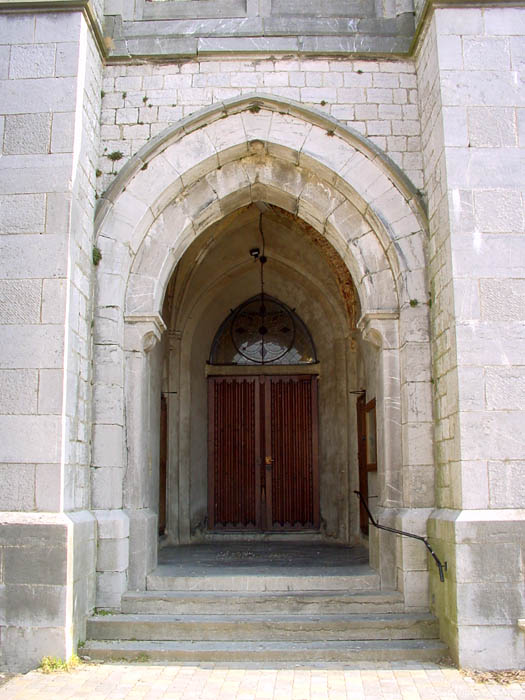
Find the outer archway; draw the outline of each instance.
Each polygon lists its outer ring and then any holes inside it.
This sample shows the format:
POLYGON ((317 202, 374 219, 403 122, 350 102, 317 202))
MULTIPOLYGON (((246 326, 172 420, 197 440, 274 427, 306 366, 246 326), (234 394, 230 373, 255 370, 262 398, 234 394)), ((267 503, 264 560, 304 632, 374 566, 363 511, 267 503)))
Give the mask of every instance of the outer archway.
MULTIPOLYGON (((350 272, 360 298, 362 335, 380 347, 377 395, 380 455, 380 504, 385 518, 392 523, 401 512, 422 530, 433 502, 429 356, 424 253, 424 215, 417 193, 399 170, 369 142, 336 122, 299 105, 263 96, 249 96, 210 108, 164 133, 130 160, 104 198, 98 215, 98 243, 103 255, 98 277, 96 396, 108 409, 95 419, 95 445, 109 431, 121 435, 122 453, 94 466, 93 503, 101 518, 130 523, 130 587, 141 587, 154 562, 156 534, 151 461, 157 447, 154 430, 159 418, 151 400, 160 387, 152 372, 159 341, 165 326, 160 313, 168 282, 185 251, 205 230, 240 208, 258 200, 282 208, 305 221, 330 243, 350 272), (417 455, 411 437, 418 435, 417 455)), ((401 552, 396 563, 391 547, 380 545, 374 551, 386 585, 394 584, 398 567, 398 585, 409 594, 410 570, 401 552)), ((413 599, 418 606, 422 596, 415 590, 413 599)))

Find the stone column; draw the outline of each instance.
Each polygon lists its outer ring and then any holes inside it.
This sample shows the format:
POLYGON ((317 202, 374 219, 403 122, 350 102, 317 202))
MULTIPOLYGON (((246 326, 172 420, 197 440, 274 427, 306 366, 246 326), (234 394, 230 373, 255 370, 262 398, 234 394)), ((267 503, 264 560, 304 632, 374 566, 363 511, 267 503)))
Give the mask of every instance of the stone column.
POLYGON ((0 13, 0 128, 3 132, 0 166, 0 390, 0 444, 2 448, 0 503, 0 610, 1 661, 14 670, 36 666, 44 655, 70 656, 78 639, 84 637, 85 619, 94 606, 96 523, 90 512, 90 438, 92 256, 95 165, 98 149, 101 73, 101 60, 88 15, 64 2, 64 12, 52 12, 45 2, 35 3, 16 3, 21 12, 0 13))
POLYGON ((158 455, 153 455, 152 429, 159 431, 160 423, 152 427, 152 416, 157 414, 155 400, 160 406, 160 396, 152 395, 151 356, 166 327, 159 315, 149 316, 127 316, 126 320, 124 340, 126 427, 128 460, 123 487, 124 508, 130 523, 129 541, 130 547, 128 585, 130 589, 144 590, 147 574, 156 566, 158 534, 157 530, 158 477, 158 455), (157 475, 153 474, 156 463, 157 475), (155 483, 157 490, 154 494, 155 483))
POLYGON ((439 556, 450 564, 444 585, 432 573, 432 594, 444 639, 461 665, 491 668, 521 666, 525 657, 525 637, 517 625, 525 605, 525 576, 522 563, 525 546, 524 434, 525 412, 525 303, 525 223, 523 193, 525 186, 524 148, 523 35, 525 28, 525 7, 492 7, 480 2, 477 7, 431 8, 417 49, 425 165, 425 187, 428 194, 431 235, 429 247, 433 326, 433 371, 435 399, 438 510, 432 517, 428 528, 439 556))

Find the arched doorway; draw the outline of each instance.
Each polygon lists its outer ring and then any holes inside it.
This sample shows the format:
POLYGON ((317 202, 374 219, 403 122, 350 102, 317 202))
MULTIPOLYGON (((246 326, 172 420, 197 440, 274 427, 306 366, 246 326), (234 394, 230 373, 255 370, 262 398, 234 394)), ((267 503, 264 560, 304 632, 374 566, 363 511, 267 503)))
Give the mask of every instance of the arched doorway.
MULTIPOLYGON (((356 503, 350 489, 357 488, 356 464, 355 397, 349 393, 359 381, 358 373, 367 371, 366 365, 358 362, 360 335, 355 326, 359 306, 351 278, 332 248, 320 248, 314 229, 276 206, 267 206, 264 221, 266 243, 264 293, 261 298, 259 266, 250 254, 259 242, 260 211, 257 205, 248 205, 209 228, 185 253, 170 283, 163 312, 172 342, 167 351, 164 390, 169 406, 168 433, 170 439, 167 499, 168 518, 166 535, 171 543, 205 540, 213 532, 318 532, 327 539, 343 542, 358 541, 356 503)), ((368 371, 377 371, 373 362, 368 371)))
MULTIPOLYGON (((346 543, 360 536, 356 505, 351 505, 358 470, 350 455, 357 455, 355 391, 377 399, 377 509, 383 523, 424 531, 433 502, 428 315, 424 246, 425 217, 417 191, 392 162, 365 138, 308 108, 270 96, 249 96, 207 109, 180 127, 167 130, 130 161, 101 201, 97 221, 102 261, 97 270, 98 288, 95 327, 96 362, 95 397, 112 401, 109 412, 94 427, 94 448, 100 450, 108 432, 121 436, 122 450, 93 472, 93 503, 99 518, 111 518, 116 539, 129 542, 129 561, 119 573, 119 585, 141 588, 155 564, 158 514, 160 396, 164 393, 169 436, 166 519, 169 536, 177 544, 201 537, 207 528, 207 378, 204 370, 213 337, 229 311, 255 294, 252 262, 246 259, 252 244, 238 232, 242 255, 231 255, 235 247, 220 247, 223 232, 230 240, 232 218, 241 217, 257 202, 266 202, 295 220, 281 239, 288 247, 275 258, 275 273, 268 293, 296 310, 315 336, 322 370, 319 388, 320 529, 326 536, 346 543), (331 269, 327 275, 317 266, 322 259, 329 266, 339 259, 350 285, 331 269), (308 237, 296 235, 306 223, 316 238, 311 249, 302 245, 308 237), (354 323, 348 321, 349 290, 356 301, 354 323), (315 251, 311 265, 301 265, 306 249, 315 251), (424 411, 413 411, 411 399, 420 396, 424 411), (120 362, 118 374, 105 371, 111 361, 120 362)), ((394 548, 394 537, 386 533, 370 539, 371 561, 380 570, 382 585, 398 586, 420 606, 422 582, 428 574, 426 563, 412 561, 409 550, 394 548)))

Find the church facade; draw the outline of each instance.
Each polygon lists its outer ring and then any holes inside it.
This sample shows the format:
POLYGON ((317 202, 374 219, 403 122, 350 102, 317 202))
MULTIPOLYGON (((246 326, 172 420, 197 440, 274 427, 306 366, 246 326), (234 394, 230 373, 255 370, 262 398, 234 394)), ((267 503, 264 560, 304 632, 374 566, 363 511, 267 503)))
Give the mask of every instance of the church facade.
POLYGON ((522 1, 338 0, 328 3, 292 0, 3 0, 0 8, 0 665, 28 669, 48 653, 67 658, 85 638, 86 620, 95 608, 119 610, 123 593, 145 589, 146 577, 156 566, 159 536, 172 547, 205 541, 212 530, 257 536, 314 532, 326 542, 366 546, 383 588, 401 592, 406 610, 429 610, 438 618, 441 638, 459 665, 481 668, 523 667, 525 656, 525 171, 525 7, 522 1), (382 524, 426 537, 446 571, 441 571, 421 543, 369 527, 354 491, 366 492, 374 517, 382 524), (289 450, 296 471, 279 473, 276 456, 289 450), (249 478, 239 471, 245 461, 258 465, 249 478))

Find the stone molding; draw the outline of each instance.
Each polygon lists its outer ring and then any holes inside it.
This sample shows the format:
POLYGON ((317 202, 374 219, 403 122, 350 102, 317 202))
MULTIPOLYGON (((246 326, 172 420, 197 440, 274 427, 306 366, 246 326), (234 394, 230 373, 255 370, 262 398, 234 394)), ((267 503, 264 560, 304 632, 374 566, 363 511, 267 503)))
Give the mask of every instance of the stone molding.
POLYGON ((408 304, 408 285, 419 289, 425 262, 424 242, 428 225, 420 195, 413 185, 378 147, 334 119, 282 98, 251 94, 215 105, 175 124, 143 147, 125 166, 100 201, 95 224, 104 260, 96 271, 103 295, 105 274, 111 286, 111 303, 124 306, 128 315, 159 314, 165 286, 176 263, 192 239, 217 220, 252 201, 264 200, 300 217, 330 241, 345 262, 359 287, 363 310, 382 309, 388 312, 408 304), (111 269, 106 270, 104 259, 112 259, 111 269), (120 305, 114 294, 118 282, 120 305))
POLYGON ((420 192, 396 163, 380 148, 353 128, 345 125, 336 119, 316 109, 290 99, 260 92, 253 92, 228 100, 220 101, 193 113, 149 140, 121 169, 115 179, 98 201, 94 228, 99 229, 108 208, 125 189, 133 177, 158 154, 190 133, 229 115, 244 111, 252 111, 264 109, 297 117, 336 135, 367 157, 377 162, 383 171, 394 183, 417 213, 425 227, 428 225, 426 205, 420 192))
POLYGON ((127 315, 124 319, 126 324, 131 326, 125 334, 125 341, 126 349, 148 353, 160 342, 162 335, 166 330, 166 325, 159 314, 151 315, 127 315))

